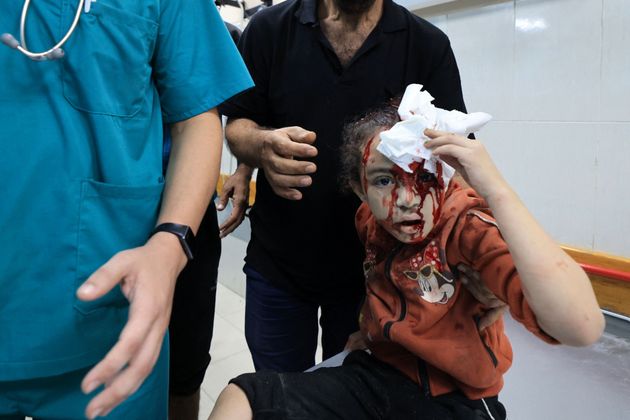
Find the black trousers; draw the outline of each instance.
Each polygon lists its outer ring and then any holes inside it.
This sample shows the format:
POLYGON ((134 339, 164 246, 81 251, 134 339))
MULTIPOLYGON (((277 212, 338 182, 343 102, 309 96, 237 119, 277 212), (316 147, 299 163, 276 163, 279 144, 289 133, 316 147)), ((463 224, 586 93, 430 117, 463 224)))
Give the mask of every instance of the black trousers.
POLYGON ((200 387, 210 360, 209 352, 213 333, 218 268, 221 251, 221 245, 215 203, 211 202, 204 216, 197 233, 196 242, 195 258, 187 264, 177 280, 169 329, 170 347, 170 371, 169 394, 174 395, 190 395, 196 392, 200 387))
POLYGON ((460 391, 434 397, 425 397, 417 384, 392 367, 376 359, 364 351, 356 351, 349 354, 341 367, 319 369, 309 373, 278 373, 266 371, 242 375, 230 381, 245 391, 256 420, 428 420, 504 420, 506 415, 505 409, 496 396, 482 400, 469 400, 460 391))

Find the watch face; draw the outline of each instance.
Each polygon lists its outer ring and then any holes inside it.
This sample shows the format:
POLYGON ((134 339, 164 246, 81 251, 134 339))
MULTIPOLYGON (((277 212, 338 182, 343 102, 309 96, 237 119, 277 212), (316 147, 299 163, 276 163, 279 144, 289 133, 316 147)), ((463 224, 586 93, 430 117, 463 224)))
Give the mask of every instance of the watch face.
POLYGON ((180 239, 180 241, 189 260, 192 260, 194 257, 194 250, 195 238, 191 228, 185 225, 178 225, 182 228, 180 239))
POLYGON ((189 226, 181 225, 185 228, 183 232, 183 236, 186 241, 190 242, 194 240, 194 235, 191 228, 189 226))
POLYGON ((153 233, 160 232, 168 232, 173 234, 177 236, 182 247, 184 252, 189 260, 193 260, 193 254, 195 239, 194 235, 191 228, 189 226, 180 224, 172 223, 163 223, 156 227, 153 233))

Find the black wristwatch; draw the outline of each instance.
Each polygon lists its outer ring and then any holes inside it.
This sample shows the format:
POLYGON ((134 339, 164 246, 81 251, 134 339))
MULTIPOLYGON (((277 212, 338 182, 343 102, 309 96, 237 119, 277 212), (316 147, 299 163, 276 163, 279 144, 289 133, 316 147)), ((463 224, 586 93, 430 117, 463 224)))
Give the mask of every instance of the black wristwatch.
POLYGON ((173 234, 177 236, 185 254, 190 262, 194 258, 195 238, 191 228, 189 226, 180 224, 172 223, 163 223, 159 225, 152 231, 151 236, 158 232, 168 232, 173 234))

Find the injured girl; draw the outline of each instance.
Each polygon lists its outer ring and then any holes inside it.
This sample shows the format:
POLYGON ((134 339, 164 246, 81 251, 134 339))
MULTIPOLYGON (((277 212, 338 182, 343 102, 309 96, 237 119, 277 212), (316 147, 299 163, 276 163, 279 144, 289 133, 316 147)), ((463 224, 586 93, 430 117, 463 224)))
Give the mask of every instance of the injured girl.
POLYGON ((360 316, 360 334, 368 349, 350 352, 340 367, 323 368, 307 373, 258 372, 233 378, 218 400, 210 419, 506 419, 506 410, 497 398, 503 386, 503 376, 512 363, 512 350, 501 319, 480 331, 478 319, 488 308, 458 281, 457 268, 462 263, 479 272, 485 286, 509 307, 512 317, 545 342, 581 346, 592 344, 601 336, 604 320, 587 277, 580 267, 544 232, 500 174, 481 142, 460 135, 432 129, 438 127, 463 134, 487 122, 486 114, 454 115, 433 107, 419 85, 411 85, 398 108, 387 105, 345 126, 342 156, 346 184, 364 201, 356 215, 356 227, 367 252, 365 261, 366 297, 360 316), (465 187, 452 176, 456 170, 470 187, 465 187))

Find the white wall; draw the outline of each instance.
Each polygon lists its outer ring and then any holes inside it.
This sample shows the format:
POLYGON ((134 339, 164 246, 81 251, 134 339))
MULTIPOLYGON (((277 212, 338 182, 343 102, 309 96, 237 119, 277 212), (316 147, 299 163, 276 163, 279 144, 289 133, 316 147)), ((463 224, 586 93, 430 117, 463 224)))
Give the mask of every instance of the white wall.
POLYGON ((506 177, 541 223, 561 243, 622 256, 630 257, 630 102, 630 0, 529 0, 499 1, 462 0, 415 11, 448 34, 458 61, 467 106, 470 111, 487 111, 496 118, 477 135, 486 145, 506 177))

